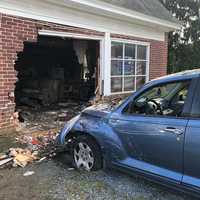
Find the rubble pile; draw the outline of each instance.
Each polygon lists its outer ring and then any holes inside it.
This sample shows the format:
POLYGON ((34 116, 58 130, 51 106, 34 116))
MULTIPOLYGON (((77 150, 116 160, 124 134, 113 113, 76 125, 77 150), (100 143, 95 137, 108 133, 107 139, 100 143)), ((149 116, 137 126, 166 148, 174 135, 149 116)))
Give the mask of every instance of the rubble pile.
POLYGON ((18 107, 17 111, 14 115, 14 119, 17 115, 19 120, 17 124, 15 119, 15 122, 18 131, 26 135, 27 134, 32 133, 36 131, 40 131, 44 130, 47 131, 51 129, 58 129, 62 128, 65 123, 72 118, 80 113, 87 105, 86 103, 78 103, 70 101, 69 102, 63 103, 58 103, 49 107, 42 107, 39 109, 31 108, 27 106, 24 106, 18 107))
POLYGON ((47 159, 53 158, 56 154, 56 150, 57 150, 56 144, 57 130, 53 130, 49 131, 41 131, 35 132, 30 135, 19 136, 16 140, 20 145, 20 146, 24 145, 24 148, 10 148, 7 152, 3 153, 0 154, 0 168, 11 167, 23 167, 27 166, 27 164, 34 162, 41 162, 47 159))
POLYGON ((41 162, 47 159, 50 159, 56 156, 58 148, 56 145, 57 134, 67 121, 79 114, 82 110, 88 106, 93 105, 107 105, 107 107, 111 109, 118 105, 122 98, 120 97, 108 99, 96 98, 91 99, 88 103, 78 103, 72 102, 58 103, 54 105, 49 108, 45 107, 38 109, 28 107, 24 106, 18 108, 17 112, 13 116, 13 120, 20 134, 21 135, 15 139, 17 143, 25 148, 11 148, 6 152, 0 154, 0 169, 8 166, 15 167, 19 166, 24 168, 27 164, 35 162, 41 162))
POLYGON ((14 123, 17 128, 18 131, 23 134, 28 134, 32 133, 36 131, 40 131, 44 130, 47 131, 51 129, 59 129, 63 127, 65 123, 75 116, 81 113, 81 111, 85 109, 87 107, 93 105, 106 104, 111 109, 118 105, 119 103, 124 97, 118 96, 120 97, 110 98, 104 98, 96 96, 96 97, 90 99, 90 101, 86 102, 75 102, 71 100, 69 100, 66 102, 60 102, 50 106, 32 107, 27 106, 23 105, 24 106, 18 106, 17 109, 16 113, 14 113, 13 118, 14 123))
POLYGON ((67 121, 79 114, 85 107, 89 105, 88 103, 78 103, 71 101, 63 103, 58 103, 50 107, 41 107, 40 109, 32 107, 24 106, 18 107, 18 110, 14 113, 13 118, 14 123, 17 129, 19 136, 15 139, 18 145, 23 148, 11 148, 6 152, 0 154, 0 168, 9 167, 18 167, 16 166, 24 167, 30 163, 37 162, 41 162, 47 159, 50 159, 56 156, 57 149, 56 142, 56 138, 57 134, 67 121))

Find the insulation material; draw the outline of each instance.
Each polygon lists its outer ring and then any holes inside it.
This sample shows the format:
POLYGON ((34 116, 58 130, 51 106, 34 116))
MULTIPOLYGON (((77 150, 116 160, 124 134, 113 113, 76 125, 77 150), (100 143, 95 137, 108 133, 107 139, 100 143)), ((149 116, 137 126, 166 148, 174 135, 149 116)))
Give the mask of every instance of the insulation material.
POLYGON ((88 41, 84 41, 74 40, 73 42, 73 46, 75 51, 78 58, 79 64, 82 64, 84 67, 88 66, 87 63, 87 53, 88 45, 88 41))

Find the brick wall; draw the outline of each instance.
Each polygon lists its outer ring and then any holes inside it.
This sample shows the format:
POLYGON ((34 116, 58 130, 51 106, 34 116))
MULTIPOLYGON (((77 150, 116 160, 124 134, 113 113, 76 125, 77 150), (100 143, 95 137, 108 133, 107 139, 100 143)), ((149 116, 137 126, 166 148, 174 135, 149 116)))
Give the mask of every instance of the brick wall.
POLYGON ((150 43, 150 70, 149 68, 150 74, 150 80, 163 76, 167 74, 167 65, 168 49, 168 45, 167 34, 164 42, 162 41, 151 40, 134 37, 127 36, 115 34, 111 34, 111 37, 123 39, 133 40, 138 41, 146 42, 150 43))
POLYGON ((15 104, 12 98, 8 96, 13 94, 15 87, 15 83, 17 80, 17 74, 14 68, 15 61, 17 57, 17 52, 23 51, 23 41, 36 41, 37 37, 37 30, 35 24, 32 22, 27 21, 8 16, 4 15, 1 15, 1 42, 0 65, 0 85, 1 83, 0 92, 1 96, 0 103, 0 130, 11 128, 12 124, 12 115, 15 109, 15 104))
POLYGON ((13 119, 12 117, 15 110, 15 105, 14 98, 8 96, 14 94, 15 84, 17 80, 17 73, 14 68, 15 62, 17 58, 17 54, 23 50, 25 41, 36 42, 38 34, 38 30, 43 29, 48 30, 52 30, 82 34, 88 35, 103 36, 105 33, 85 29, 51 23, 41 21, 33 20, 17 17, 6 15, 0 13, 0 50, 1 48, 0 55, 0 132, 6 131, 13 128, 13 119))
MULTIPOLYGON (((52 30, 75 33, 90 35, 101 36, 105 33, 85 29, 45 22, 41 21, 25 19, 26 18, 17 17, 6 15, 0 13, 0 76, 0 133, 4 130, 6 131, 13 128, 13 119, 12 117, 15 110, 15 104, 13 95, 15 88, 15 84, 17 80, 17 73, 14 68, 16 59, 19 52, 23 51, 25 41, 37 42, 38 30, 43 29, 48 30, 52 30)), ((130 37, 117 35, 112 35, 112 37, 116 37, 150 42, 151 44, 150 75, 150 79, 152 79, 166 74, 167 54, 167 42, 162 42, 151 40, 146 40, 139 38, 130 37)))

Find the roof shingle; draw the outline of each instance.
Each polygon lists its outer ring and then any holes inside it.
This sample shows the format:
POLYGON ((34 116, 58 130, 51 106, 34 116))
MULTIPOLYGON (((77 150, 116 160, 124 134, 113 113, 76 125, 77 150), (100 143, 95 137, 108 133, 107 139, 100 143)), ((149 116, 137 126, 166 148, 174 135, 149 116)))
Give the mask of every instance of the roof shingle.
POLYGON ((113 5, 125 8, 131 10, 139 12, 143 14, 147 15, 161 19, 171 22, 176 23, 178 23, 178 20, 172 16, 172 14, 157 0, 100 0, 108 3, 109 3, 113 5))

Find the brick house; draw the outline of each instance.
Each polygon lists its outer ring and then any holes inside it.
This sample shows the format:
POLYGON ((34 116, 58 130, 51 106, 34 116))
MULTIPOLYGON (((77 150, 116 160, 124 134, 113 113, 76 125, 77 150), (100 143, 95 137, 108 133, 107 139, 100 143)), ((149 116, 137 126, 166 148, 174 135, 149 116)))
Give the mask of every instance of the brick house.
MULTIPOLYGON (((59 95, 61 99, 74 93, 80 97, 86 94, 98 94, 104 96, 129 93, 134 91, 147 81, 166 74, 167 58, 167 33, 180 27, 178 21, 172 17, 168 11, 156 0, 63 0, 59 1, 53 0, 34 0, 30 1, 24 0, 1 0, 0 5, 0 97, 0 130, 7 130, 13 127, 13 114, 15 111, 17 102, 27 99, 24 95, 25 91, 31 93, 32 96, 41 96, 41 91, 46 91, 51 84, 57 87, 59 79, 59 84, 63 82, 65 86, 60 87, 62 91, 59 95), (93 92, 89 91, 87 87, 89 81, 93 92), (15 100, 23 95, 23 100, 15 100), (38 86, 42 89, 38 91, 38 86)), ((43 95, 40 100, 43 101, 45 97, 43 95)), ((51 97, 48 92, 47 100, 51 97)))

